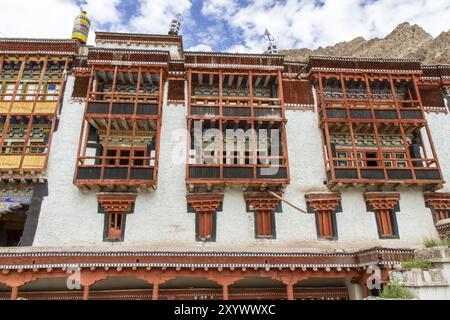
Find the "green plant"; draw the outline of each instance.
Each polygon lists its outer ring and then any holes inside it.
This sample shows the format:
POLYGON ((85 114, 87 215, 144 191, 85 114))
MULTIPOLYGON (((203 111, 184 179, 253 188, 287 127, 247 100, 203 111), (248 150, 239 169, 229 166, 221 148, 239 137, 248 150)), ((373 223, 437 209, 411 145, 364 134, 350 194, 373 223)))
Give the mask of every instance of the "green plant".
POLYGON ((425 238, 424 241, 424 245, 426 248, 430 248, 439 246, 439 241, 435 239, 431 238, 425 238))
POLYGON ((431 238, 425 238, 423 243, 426 248, 431 248, 441 246, 450 246, 450 238, 442 239, 444 240, 438 240, 431 238))
POLYGON ((422 257, 416 257, 412 259, 411 260, 403 261, 401 265, 403 269, 431 269, 432 267, 432 263, 422 257))
POLYGON ((380 294, 380 297, 384 299, 411 299, 412 297, 411 293, 405 288, 401 285, 399 280, 395 278, 393 278, 390 282, 383 290, 380 294))
POLYGON ((450 238, 447 238, 441 241, 443 247, 444 246, 450 246, 450 238))

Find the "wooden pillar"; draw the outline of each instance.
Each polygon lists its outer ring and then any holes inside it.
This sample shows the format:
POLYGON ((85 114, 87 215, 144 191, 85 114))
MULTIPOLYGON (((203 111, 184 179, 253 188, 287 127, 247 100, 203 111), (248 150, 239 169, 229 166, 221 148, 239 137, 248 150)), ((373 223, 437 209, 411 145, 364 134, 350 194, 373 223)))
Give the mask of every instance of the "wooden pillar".
POLYGON ((152 300, 156 301, 159 300, 159 285, 158 283, 154 283, 153 285, 152 296, 152 300))
POLYGON ((18 288, 17 286, 13 286, 11 292, 11 298, 9 299, 13 300, 17 300, 18 296, 18 288))
POLYGON ((84 287, 83 296, 83 300, 89 300, 90 287, 89 285, 85 285, 84 287))
POLYGON ((287 284, 287 296, 288 300, 295 300, 294 293, 294 287, 292 283, 288 283, 290 284, 287 284))
POLYGON ((227 301, 228 299, 229 301, 229 289, 228 285, 223 285, 223 300, 227 301))
POLYGON ((367 281, 366 277, 362 277, 360 281, 360 285, 362 289, 362 294, 363 298, 367 298, 369 295, 369 290, 367 285, 367 281))

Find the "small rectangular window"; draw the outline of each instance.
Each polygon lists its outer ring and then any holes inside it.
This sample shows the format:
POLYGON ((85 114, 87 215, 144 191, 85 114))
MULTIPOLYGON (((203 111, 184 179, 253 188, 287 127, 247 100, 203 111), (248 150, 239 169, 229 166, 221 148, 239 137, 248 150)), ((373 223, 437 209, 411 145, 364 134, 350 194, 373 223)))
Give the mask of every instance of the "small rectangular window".
POLYGON ((197 231, 197 236, 199 240, 203 241, 207 241, 212 239, 214 235, 214 229, 213 225, 214 221, 214 213, 212 212, 200 212, 198 213, 197 224, 198 222, 197 231))
POLYGON ((407 163, 403 161, 399 161, 398 163, 397 161, 397 167, 404 168, 408 167, 407 166, 407 163))
POLYGON ((144 164, 144 159, 139 159, 145 157, 145 151, 143 150, 135 150, 134 153, 134 157, 136 157, 133 161, 133 166, 143 166, 144 164))
MULTIPOLYGON (((374 160, 367 160, 367 167, 377 167, 378 165, 378 161, 374 160)), ((377 154, 375 153, 366 153, 366 158, 370 159, 377 158, 377 154)))
MULTIPOLYGON (((348 161, 344 160, 339 160, 337 163, 337 165, 341 167, 345 167, 348 166, 348 161)), ((347 152, 338 152, 337 155, 337 157, 341 159, 343 158, 347 158, 348 156, 347 152)))
POLYGON ((392 237, 396 235, 395 233, 394 218, 394 212, 391 210, 378 210, 376 213, 377 222, 379 230, 380 235, 382 238, 385 237, 392 237))
POLYGON ((14 92, 15 84, 16 83, 8 83, 6 87, 6 93, 12 93, 14 92))
POLYGON ((11 146, 10 151, 11 154, 22 154, 23 150, 23 142, 19 142, 15 141, 17 142, 11 142, 11 146))
POLYGON ((335 237, 334 230, 334 217, 332 212, 330 211, 320 211, 316 213, 316 222, 318 230, 318 234, 320 238, 327 239, 332 239, 335 237))
POLYGON ((274 236, 272 220, 272 212, 270 211, 258 211, 256 214, 256 233, 258 238, 273 238, 274 236))
POLYGON ((36 84, 28 84, 26 88, 26 100, 33 100, 35 95, 37 92, 38 85, 36 84))
POLYGON ((128 150, 121 150, 120 154, 120 158, 119 162, 121 166, 127 166, 129 165, 130 151, 128 150))
POLYGON ((106 157, 105 164, 108 165, 112 165, 112 166, 116 165, 117 150, 113 149, 109 149, 108 151, 107 149, 106 155, 107 159, 106 157))
POLYGON ((116 240, 121 240, 122 235, 123 217, 123 213, 109 213, 109 218, 108 235, 108 239, 118 241, 116 240))
POLYGON ((57 100, 60 88, 60 85, 56 84, 48 84, 47 87, 47 94, 46 99, 52 101, 53 101, 57 100))
POLYGON ((449 219, 450 215, 450 210, 440 209, 438 211, 437 209, 435 213, 436 219, 436 221, 446 220, 449 219))

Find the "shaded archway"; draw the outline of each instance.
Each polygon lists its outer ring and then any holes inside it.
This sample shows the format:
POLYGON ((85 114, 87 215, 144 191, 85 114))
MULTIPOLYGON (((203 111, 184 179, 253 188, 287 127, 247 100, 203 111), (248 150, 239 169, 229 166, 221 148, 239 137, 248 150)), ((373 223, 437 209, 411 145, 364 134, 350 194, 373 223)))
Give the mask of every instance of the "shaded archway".
POLYGON ((0 300, 9 300, 11 295, 11 288, 8 286, 2 283, 0 283, 0 300))
POLYGON ((132 276, 128 277, 124 276, 114 276, 96 282, 89 287, 89 300, 152 300, 152 292, 153 286, 146 281, 132 276))
POLYGON ((349 298, 348 290, 347 286, 347 282, 345 278, 310 278, 296 283, 294 286, 294 295, 295 299, 300 300, 348 300, 349 298))
POLYGON ((196 277, 180 277, 166 282, 160 285, 159 290, 159 299, 164 300, 218 300, 222 299, 223 290, 222 285, 206 278, 196 277))
POLYGON ((287 293, 286 286, 283 282, 273 279, 269 277, 249 277, 237 281, 229 286, 229 300, 245 300, 249 299, 254 300, 272 300, 287 299, 287 293))
POLYGON ((27 218, 26 211, 28 210, 28 206, 27 208, 4 214, 0 214, 0 247, 17 247, 21 246, 23 234, 27 218))
POLYGON ((34 300, 78 300, 82 299, 82 290, 81 286, 77 287, 77 286, 73 287, 67 277, 62 277, 60 278, 45 278, 36 280, 29 282, 18 288, 17 299, 34 300))

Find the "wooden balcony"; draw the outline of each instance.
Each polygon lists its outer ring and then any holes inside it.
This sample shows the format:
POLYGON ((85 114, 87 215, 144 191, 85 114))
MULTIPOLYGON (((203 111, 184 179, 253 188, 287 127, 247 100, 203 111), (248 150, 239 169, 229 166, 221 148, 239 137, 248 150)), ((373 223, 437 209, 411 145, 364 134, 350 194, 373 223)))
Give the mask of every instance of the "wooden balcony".
POLYGON ((287 166, 276 166, 246 165, 198 165, 190 164, 188 167, 188 176, 185 182, 189 185, 231 185, 254 186, 260 187, 265 186, 273 186, 280 187, 289 184, 290 180, 287 166))
POLYGON ((424 114, 419 105, 415 104, 411 107, 401 107, 397 108, 391 105, 372 105, 365 103, 353 104, 327 103, 321 105, 319 112, 322 122, 333 122, 340 121, 344 122, 348 121, 361 122, 373 121, 374 122, 394 121, 411 122, 425 122, 424 114))
POLYGON ((441 220, 436 223, 436 227, 439 235, 441 239, 449 239, 450 237, 450 219, 444 219, 446 220, 441 220))
POLYGON ((47 162, 47 154, 30 154, 22 156, 23 155, 5 154, 0 155, 0 165, 1 179, 18 179, 23 180, 34 179, 38 178, 39 179, 45 178, 45 173, 47 162))
POLYGON ((159 112, 158 104, 140 103, 136 105, 133 103, 122 102, 114 103, 112 105, 108 102, 88 102, 87 113, 89 115, 110 115, 108 114, 117 115, 125 115, 148 116, 158 116, 159 112))
POLYGON ((396 186, 414 186, 419 185, 431 190, 439 189, 443 185, 444 180, 440 170, 433 159, 404 159, 406 163, 412 163, 412 165, 405 164, 405 167, 395 167, 382 165, 382 159, 372 158, 368 159, 362 158, 357 159, 358 162, 366 163, 366 161, 377 162, 377 166, 369 167, 365 164, 361 165, 337 165, 340 162, 356 163, 355 159, 345 158, 332 158, 333 164, 329 163, 327 171, 327 186, 333 189, 341 187, 358 186, 381 186, 385 185, 396 186))
POLYGON ((36 102, 30 101, 0 101, 0 113, 5 114, 10 113, 18 115, 29 115, 33 114, 38 115, 52 115, 56 113, 58 108, 58 101, 40 101, 36 102))
POLYGON ((76 169, 74 183, 79 187, 147 187, 145 188, 155 187, 156 183, 155 172, 155 157, 130 157, 80 157, 78 165, 76 169), (120 161, 121 165, 117 164, 112 165, 108 164, 111 161, 120 161))

